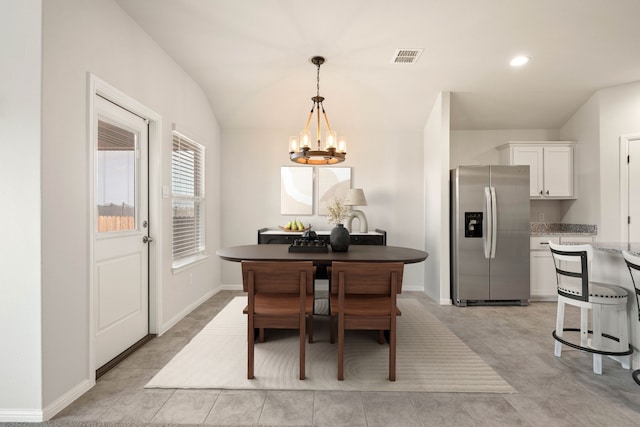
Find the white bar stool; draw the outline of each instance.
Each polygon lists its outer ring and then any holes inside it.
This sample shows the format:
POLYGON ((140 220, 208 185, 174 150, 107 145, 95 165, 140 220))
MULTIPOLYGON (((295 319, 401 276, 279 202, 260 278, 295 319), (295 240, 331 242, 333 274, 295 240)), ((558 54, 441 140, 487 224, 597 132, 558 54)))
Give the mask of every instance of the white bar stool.
MULTIPOLYGON (((640 322, 640 287, 639 289, 640 281, 640 257, 624 250, 622 253, 630 273, 633 285, 635 290, 636 302, 638 308, 638 312, 639 320, 640 322)), ((632 374, 632 376, 635 382, 640 385, 640 369, 636 369, 632 374)))
POLYGON ((628 292, 620 286, 608 285, 591 282, 589 273, 593 256, 593 248, 589 245, 560 245, 549 242, 556 269, 558 300, 556 326, 552 336, 556 339, 554 354, 560 358, 562 344, 593 354, 593 370, 595 374, 602 374, 602 355, 610 356, 620 362, 624 369, 630 369, 630 355, 633 351, 629 344, 629 329, 627 313, 628 292), (564 328, 564 313, 566 304, 580 307, 580 328, 564 328), (602 327, 604 317, 614 319, 610 324, 615 326, 618 337, 603 332, 602 327), (580 344, 572 343, 562 338, 565 331, 580 331, 580 344), (589 316, 589 309, 592 315, 592 330, 588 330, 589 316))

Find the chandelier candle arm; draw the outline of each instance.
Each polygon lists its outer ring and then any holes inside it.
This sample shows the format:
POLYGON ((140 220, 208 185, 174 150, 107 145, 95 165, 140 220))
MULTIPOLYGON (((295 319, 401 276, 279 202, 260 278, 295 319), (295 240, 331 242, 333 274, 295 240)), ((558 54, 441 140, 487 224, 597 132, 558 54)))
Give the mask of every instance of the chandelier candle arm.
POLYGON ((304 128, 304 131, 308 131, 311 120, 312 119, 315 108, 315 102, 311 110, 310 111, 309 115, 304 128))

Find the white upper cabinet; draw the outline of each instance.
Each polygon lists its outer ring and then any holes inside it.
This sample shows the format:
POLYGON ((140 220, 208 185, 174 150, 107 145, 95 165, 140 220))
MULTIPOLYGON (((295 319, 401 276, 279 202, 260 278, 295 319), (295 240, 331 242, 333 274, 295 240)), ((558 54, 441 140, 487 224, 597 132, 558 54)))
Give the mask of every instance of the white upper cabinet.
POLYGON ((542 147, 533 146, 529 147, 526 146, 522 147, 514 147, 509 150, 513 160, 508 161, 507 164, 514 165, 530 165, 530 197, 539 197, 543 195, 544 181, 544 170, 543 166, 544 162, 544 156, 542 147))
POLYGON ((544 197, 553 197, 574 198, 574 182, 573 147, 570 146, 566 147, 543 147, 544 153, 544 183, 543 187, 544 197))
POLYGON ((544 142, 512 142, 498 147, 502 164, 517 165, 530 165, 530 199, 576 199, 574 160, 574 143, 566 141, 544 142))

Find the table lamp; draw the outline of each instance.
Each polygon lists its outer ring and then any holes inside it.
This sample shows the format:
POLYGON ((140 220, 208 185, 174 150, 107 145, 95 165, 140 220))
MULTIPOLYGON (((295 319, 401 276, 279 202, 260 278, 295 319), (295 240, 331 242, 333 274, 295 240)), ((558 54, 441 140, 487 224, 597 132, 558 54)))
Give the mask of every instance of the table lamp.
MULTIPOLYGON (((364 193, 362 189, 350 189, 347 193, 344 202, 344 206, 367 206, 367 202, 364 193)), ((365 215, 362 211, 358 210, 352 210, 349 216, 345 225, 347 229, 351 233, 351 226, 353 218, 358 218, 360 225, 360 233, 368 233, 368 225, 367 220, 365 215)))

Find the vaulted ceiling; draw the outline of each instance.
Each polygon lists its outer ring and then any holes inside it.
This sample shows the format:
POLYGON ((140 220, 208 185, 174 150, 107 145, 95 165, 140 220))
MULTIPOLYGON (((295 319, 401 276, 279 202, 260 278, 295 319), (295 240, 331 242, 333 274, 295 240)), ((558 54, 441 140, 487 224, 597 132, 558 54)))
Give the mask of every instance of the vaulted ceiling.
POLYGON ((308 58, 320 54, 327 59, 320 72, 320 93, 334 129, 359 127, 422 130, 439 90, 452 92, 452 129, 558 129, 598 89, 640 80, 640 0, 325 0, 314 2, 298 0, 115 0, 204 90, 222 128, 290 128, 294 133, 302 127, 316 91, 316 70, 308 58), (390 61, 396 49, 425 49, 416 64, 395 64, 390 61), (529 64, 520 68, 509 67, 509 60, 518 53, 532 57, 529 64))

